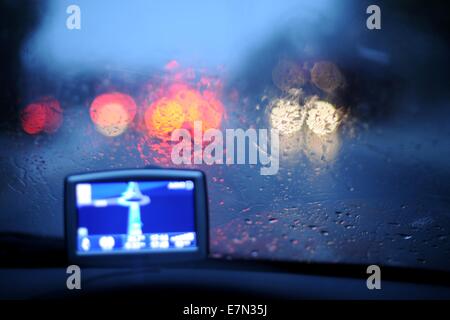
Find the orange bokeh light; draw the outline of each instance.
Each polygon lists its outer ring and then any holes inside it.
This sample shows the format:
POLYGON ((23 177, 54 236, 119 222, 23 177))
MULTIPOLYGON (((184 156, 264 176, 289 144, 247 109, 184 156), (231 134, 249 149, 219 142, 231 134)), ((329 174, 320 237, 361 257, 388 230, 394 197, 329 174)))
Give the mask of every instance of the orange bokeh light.
POLYGON ((203 130, 207 130, 213 128, 220 128, 224 110, 222 103, 217 97, 215 92, 205 90, 201 92, 185 84, 178 83, 172 85, 168 88, 163 96, 155 100, 147 109, 144 116, 146 128, 151 136, 155 136, 162 139, 169 139, 172 132, 176 129, 184 128, 189 130, 193 129, 195 121, 201 121, 203 130))
POLYGON ((125 94, 117 92, 103 94, 95 98, 90 107, 90 116, 98 131, 103 134, 110 137, 122 134, 135 118, 137 107, 133 98, 125 94))

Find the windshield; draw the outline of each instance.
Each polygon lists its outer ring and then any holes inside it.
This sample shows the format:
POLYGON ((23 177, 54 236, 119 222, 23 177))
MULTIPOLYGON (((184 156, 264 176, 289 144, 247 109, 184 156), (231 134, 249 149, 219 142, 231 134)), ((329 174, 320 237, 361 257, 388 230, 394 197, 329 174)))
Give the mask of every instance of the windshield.
POLYGON ((166 1, 78 1, 74 7, 70 0, 21 4, 6 0, 1 20, 9 28, 2 31, 2 83, 1 154, 0 231, 63 237, 63 179, 69 174, 103 170, 153 166, 203 169, 207 176, 210 219, 210 249, 212 257, 387 265, 450 270, 450 144, 449 73, 447 32, 448 20, 440 3, 431 1, 425 15, 419 1, 381 2, 380 28, 370 29, 368 3, 361 1, 166 1), (209 141, 223 142, 223 148, 207 153, 205 140, 174 156, 174 145, 187 134, 209 141), (248 134, 245 145, 232 146, 230 135, 248 134), (172 134, 175 129, 184 129, 174 142, 172 134))

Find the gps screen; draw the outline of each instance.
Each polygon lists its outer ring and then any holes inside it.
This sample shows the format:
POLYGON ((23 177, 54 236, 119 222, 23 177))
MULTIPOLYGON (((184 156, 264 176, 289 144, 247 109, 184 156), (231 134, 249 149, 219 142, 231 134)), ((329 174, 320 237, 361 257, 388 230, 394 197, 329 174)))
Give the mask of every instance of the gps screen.
POLYGON ((80 183, 76 185, 76 198, 78 217, 77 255, 84 255, 165 252, 184 251, 197 251, 194 205, 194 181, 186 181, 139 181, 96 183, 80 183))

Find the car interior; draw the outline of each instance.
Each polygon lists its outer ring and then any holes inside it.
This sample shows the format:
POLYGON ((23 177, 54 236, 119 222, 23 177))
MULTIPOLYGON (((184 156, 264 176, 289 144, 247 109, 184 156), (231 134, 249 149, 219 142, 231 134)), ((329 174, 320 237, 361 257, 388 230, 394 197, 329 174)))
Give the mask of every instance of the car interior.
POLYGON ((71 301, 101 299, 144 300, 155 303, 166 299, 188 302, 211 298, 223 302, 257 300, 450 300, 450 45, 448 5, 445 1, 267 0, 228 1, 132 0, 23 1, 1 0, 0 5, 1 104, 0 131, 0 300, 60 300, 71 301))

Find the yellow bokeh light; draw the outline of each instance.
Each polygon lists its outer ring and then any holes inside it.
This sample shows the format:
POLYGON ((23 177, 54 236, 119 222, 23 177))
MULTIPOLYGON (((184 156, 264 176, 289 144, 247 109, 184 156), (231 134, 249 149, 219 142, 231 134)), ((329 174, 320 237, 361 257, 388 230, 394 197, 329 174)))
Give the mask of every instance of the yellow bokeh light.
POLYGON ((335 107, 331 103, 324 101, 312 99, 306 104, 308 110, 306 118, 306 123, 309 129, 314 133, 320 136, 328 135, 334 132, 337 128, 340 122, 340 117, 339 113, 335 107))
POLYGON ((328 102, 320 100, 317 96, 308 97, 302 106, 301 101, 301 94, 294 94, 279 98, 275 98, 270 101, 268 106, 269 114, 269 120, 272 128, 278 130, 280 135, 279 146, 280 155, 284 161, 291 163, 298 163, 302 159, 300 155, 303 153, 314 165, 320 165, 329 163, 335 160, 339 152, 341 145, 339 135, 337 130, 342 120, 342 113, 334 106, 328 102))
POLYGON ((277 129, 281 135, 290 135, 301 130, 305 117, 305 111, 299 103, 298 98, 295 97, 291 98, 278 98, 271 101, 270 106, 270 121, 272 128, 277 129))
POLYGON ((183 124, 186 120, 186 117, 183 106, 175 100, 163 98, 161 101, 158 101, 157 107, 148 109, 145 115, 145 120, 148 128, 152 128, 152 134, 163 138, 170 135, 173 131, 173 130, 181 128, 183 124))

